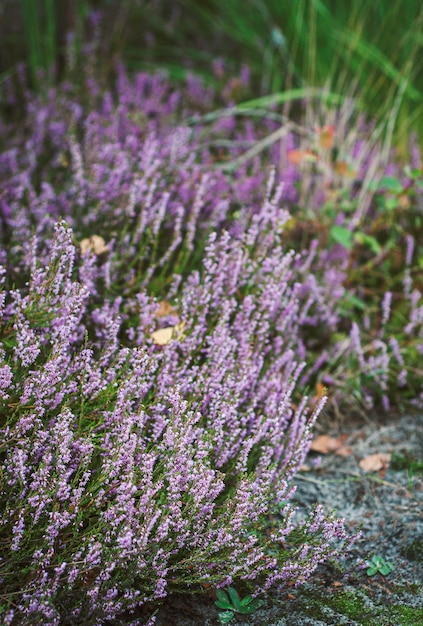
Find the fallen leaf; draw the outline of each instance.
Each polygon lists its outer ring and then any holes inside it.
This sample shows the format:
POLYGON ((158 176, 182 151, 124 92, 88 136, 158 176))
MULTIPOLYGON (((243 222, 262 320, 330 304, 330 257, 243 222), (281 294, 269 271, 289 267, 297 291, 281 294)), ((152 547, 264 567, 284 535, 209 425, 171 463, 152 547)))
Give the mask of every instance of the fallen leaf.
POLYGON ((90 249, 97 255, 103 254, 103 253, 108 251, 109 249, 104 240, 101 236, 96 235, 92 235, 91 237, 83 239, 80 243, 81 254, 83 255, 90 249))
POLYGON ((323 454, 334 453, 341 456, 347 456, 352 453, 352 449, 347 446, 345 446, 343 442, 345 441, 347 435, 342 435, 337 438, 332 437, 328 435, 320 435, 314 440, 311 445, 310 450, 323 454))
POLYGON ((334 581, 332 584, 333 587, 342 587, 343 585, 343 583, 339 581, 334 581))
POLYGON ((317 162, 317 157, 312 151, 308 150, 303 150, 295 149, 288 151, 288 159, 291 163, 295 165, 299 165, 305 162, 317 162))
POLYGON ((378 471, 382 469, 386 469, 389 465, 391 457, 391 453, 377 453, 366 456, 359 462, 359 466, 363 471, 368 472, 373 472, 378 471))
POLYGON ((155 313, 154 315, 157 319, 158 318, 164 317, 170 315, 177 315, 177 312, 175 310, 168 301, 164 300, 159 303, 159 307, 155 313))
POLYGON ((151 337, 156 345, 163 346, 168 345, 171 341, 173 337, 174 331, 174 327, 166 327, 161 329, 160 329, 151 333, 151 337))
POLYGON ((155 331, 150 335, 156 345, 163 346, 167 345, 174 339, 180 337, 184 329, 185 325, 182 321, 182 323, 170 327, 166 327, 155 331))
POLYGON ((334 451, 335 454, 339 456, 348 456, 352 454, 352 448, 348 446, 344 445, 342 445, 334 451))
POLYGON ((348 163, 344 161, 337 161, 334 165, 334 170, 337 175, 342 176, 346 175, 349 169, 348 163))
POLYGON ((329 149, 333 148, 335 141, 335 128, 331 125, 327 125, 320 130, 319 142, 321 147, 325 149, 329 149))
POLYGON ((400 208, 403 209, 409 209, 411 205, 411 201, 408 195, 406 194, 401 194, 398 198, 398 203, 400 208))
POLYGON ((316 385, 316 401, 317 401, 321 400, 323 396, 327 395, 327 387, 320 382, 319 381, 316 385))

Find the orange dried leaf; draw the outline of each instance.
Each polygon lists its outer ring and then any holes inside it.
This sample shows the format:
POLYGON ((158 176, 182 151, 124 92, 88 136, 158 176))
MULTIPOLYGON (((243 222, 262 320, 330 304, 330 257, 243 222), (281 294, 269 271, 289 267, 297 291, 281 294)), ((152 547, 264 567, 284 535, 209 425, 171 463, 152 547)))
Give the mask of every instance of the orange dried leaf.
POLYGON ((177 313, 173 307, 172 307, 168 301, 164 300, 159 303, 159 307, 155 313, 155 317, 158 318, 164 317, 170 315, 177 315, 177 313))
POLYGON ((328 125, 322 128, 320 132, 319 142, 321 147, 325 149, 329 149, 333 148, 335 141, 335 129, 332 125, 328 125))
POLYGON ((313 151, 309 150, 305 151, 303 162, 312 163, 317 162, 318 158, 318 157, 313 151))
POLYGON ((325 395, 326 395, 327 389, 321 382, 318 382, 316 385, 316 399, 319 400, 325 395))
POLYGON ((351 447, 344 445, 342 445, 334 451, 336 455, 341 456, 348 456, 352 454, 352 448, 349 448, 351 447))
POLYGON ((348 172, 349 168, 348 163, 345 161, 337 161, 334 165, 334 171, 337 175, 341 176, 345 176, 348 172))
POLYGON ((288 151, 288 159, 291 163, 295 165, 299 165, 303 162, 305 153, 305 151, 296 149, 288 151))
POLYGON ((408 195, 406 194, 401 194, 398 198, 398 203, 400 208, 403 209, 409 209, 411 205, 411 201, 408 195))
POLYGON ((390 453, 377 453, 366 456, 359 462, 359 466, 363 471, 368 472, 373 472, 385 469, 389 466, 391 455, 390 453))
POLYGON ((297 166, 306 163, 312 163, 316 162, 318 158, 316 154, 310 150, 305 150, 296 149, 288 151, 288 160, 293 164, 297 166))
POLYGON ((310 448, 313 451, 318 452, 322 454, 326 454, 332 452, 341 447, 344 439, 338 438, 334 438, 328 435, 321 435, 314 439, 310 448))

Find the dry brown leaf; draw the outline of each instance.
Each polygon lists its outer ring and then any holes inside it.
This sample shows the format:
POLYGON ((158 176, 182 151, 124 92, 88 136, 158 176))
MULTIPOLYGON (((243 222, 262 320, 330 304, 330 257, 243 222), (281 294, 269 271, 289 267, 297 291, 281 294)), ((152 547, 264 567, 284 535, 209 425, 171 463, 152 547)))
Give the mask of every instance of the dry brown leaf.
POLYGON ((352 452, 353 452, 351 447, 344 445, 342 445, 334 451, 335 454, 339 456, 348 456, 352 454, 352 452))
POLYGON ((318 158, 316 154, 309 150, 296 149, 288 151, 288 160, 294 165, 300 165, 303 163, 312 163, 317 162, 318 158))
POLYGON ((406 194, 401 194, 398 198, 398 203, 400 208, 403 209, 409 209, 411 205, 411 201, 408 195, 406 194))
POLYGON ((352 453, 352 450, 348 446, 342 445, 346 438, 346 435, 342 435, 337 438, 332 437, 328 435, 320 435, 313 441, 311 445, 310 450, 324 454, 333 453, 338 454, 341 456, 346 456, 352 453))
POLYGON ((337 161, 334 165, 334 172, 340 176, 344 176, 348 173, 349 167, 347 162, 343 161, 337 161))
POLYGON ((159 307, 155 313, 154 315, 157 319, 158 318, 164 317, 170 315, 177 315, 177 312, 175 310, 168 301, 164 300, 159 303, 159 307))
POLYGON ((327 125, 321 129, 319 139, 320 146, 325 149, 329 149, 333 148, 335 141, 335 128, 331 125, 327 125))
POLYGON ((81 254, 83 255, 90 249, 97 255, 103 254, 103 253, 108 251, 109 249, 104 240, 101 236, 96 235, 92 235, 91 237, 83 239, 80 243, 81 254))
POLYGON ((362 470, 366 472, 373 472, 385 469, 389 466, 391 455, 390 453, 376 453, 367 456, 360 461, 359 465, 362 470))
POLYGON ((185 326, 184 322, 174 326, 168 327, 163 328, 155 331, 150 335, 156 345, 163 346, 167 345, 174 339, 181 336, 185 326))
POLYGON ((303 161, 304 155, 304 151, 302 150, 294 149, 289 151, 288 152, 288 160, 294 165, 298 165, 303 161))

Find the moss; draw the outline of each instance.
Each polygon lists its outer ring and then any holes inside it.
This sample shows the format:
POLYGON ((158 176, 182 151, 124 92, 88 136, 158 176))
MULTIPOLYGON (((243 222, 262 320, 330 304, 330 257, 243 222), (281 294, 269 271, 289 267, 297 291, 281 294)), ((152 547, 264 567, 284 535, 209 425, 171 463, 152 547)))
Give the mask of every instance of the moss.
POLYGON ((419 608, 402 605, 390 607, 390 612, 392 619, 396 619, 395 623, 401 626, 415 626, 418 624, 423 624, 423 608, 419 608))
POLYGON ((354 623, 358 626, 403 626, 415 626, 423 623, 423 608, 412 607, 401 604, 386 606, 376 604, 361 591, 344 589, 344 590, 328 594, 323 597, 317 598, 315 594, 308 592, 304 593, 305 602, 303 608, 308 617, 318 619, 327 624, 337 625, 354 623))
POLYGON ((411 455, 407 454, 394 454, 391 460, 390 465, 391 469, 395 471, 405 470, 414 473, 423 473, 423 460, 415 459, 411 455))

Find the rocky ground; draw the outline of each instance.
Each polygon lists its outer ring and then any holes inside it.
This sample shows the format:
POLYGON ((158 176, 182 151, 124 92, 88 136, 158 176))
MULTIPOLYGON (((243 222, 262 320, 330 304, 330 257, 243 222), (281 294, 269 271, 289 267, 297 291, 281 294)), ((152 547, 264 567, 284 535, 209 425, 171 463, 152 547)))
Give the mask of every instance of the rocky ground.
MULTIPOLYGON (((346 525, 354 531, 361 527, 362 535, 356 542, 341 569, 327 564, 321 568, 306 585, 267 596, 263 607, 247 618, 235 615, 230 624, 235 626, 322 626, 326 625, 371 626, 418 626, 423 623, 423 415, 395 415, 379 421, 338 421, 336 426, 319 425, 316 434, 315 450, 310 453, 302 472, 296 478, 297 490, 295 498, 300 514, 309 510, 313 503, 318 502, 345 519, 346 525), (374 556, 381 557, 393 566, 393 570, 385 576, 379 572, 369 577, 366 564, 374 556)), ((201 598, 184 596, 170 599, 157 615, 157 626, 217 626, 220 620, 213 596, 201 598)))

